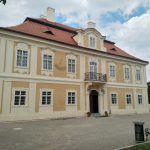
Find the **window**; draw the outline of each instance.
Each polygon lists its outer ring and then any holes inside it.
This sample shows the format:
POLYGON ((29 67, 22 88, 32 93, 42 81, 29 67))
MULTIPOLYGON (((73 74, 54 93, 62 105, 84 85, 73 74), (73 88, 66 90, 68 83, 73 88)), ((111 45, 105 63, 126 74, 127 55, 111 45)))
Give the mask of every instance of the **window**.
POLYGON ((75 73, 75 61, 76 63, 75 59, 68 59, 68 73, 75 73))
POLYGON ((50 91, 42 91, 42 105, 50 105, 51 103, 52 96, 52 92, 50 91))
POLYGON ((76 99, 76 93, 74 92, 68 92, 68 104, 75 104, 76 102, 75 97, 76 99))
POLYGON ((117 104, 117 94, 111 94, 111 103, 113 104, 117 104))
POLYGON ((140 69, 137 69, 136 72, 136 77, 137 81, 141 80, 141 76, 140 69))
POLYGON ((115 78, 116 74, 115 66, 114 65, 110 65, 110 77, 115 78))
POLYGON ((20 90, 22 91, 18 90, 15 90, 14 104, 16 106, 21 106, 26 104, 26 94, 27 94, 25 90, 20 90))
POLYGON ((28 51, 21 50, 17 50, 17 67, 27 67, 28 59, 28 51))
POLYGON ((142 104, 142 95, 138 95, 138 104, 142 104))
POLYGON ((43 57, 43 69, 46 70, 52 70, 52 56, 50 55, 44 54, 43 57))
POLYGON ((91 48, 95 48, 96 46, 96 41, 95 37, 90 37, 90 46, 91 48))
POLYGON ((129 80, 130 76, 130 74, 129 67, 125 67, 124 70, 124 74, 125 80, 129 80))
POLYGON ((131 104, 131 94, 126 94, 126 102, 127 104, 131 104))

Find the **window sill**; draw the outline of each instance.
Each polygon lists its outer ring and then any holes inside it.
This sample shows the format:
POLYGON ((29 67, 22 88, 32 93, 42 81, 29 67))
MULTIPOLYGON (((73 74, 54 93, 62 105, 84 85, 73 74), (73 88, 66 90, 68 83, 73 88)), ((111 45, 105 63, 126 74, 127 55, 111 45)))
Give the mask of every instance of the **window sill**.
POLYGON ((48 75, 53 75, 53 70, 41 70, 41 74, 43 75, 50 76, 48 75))

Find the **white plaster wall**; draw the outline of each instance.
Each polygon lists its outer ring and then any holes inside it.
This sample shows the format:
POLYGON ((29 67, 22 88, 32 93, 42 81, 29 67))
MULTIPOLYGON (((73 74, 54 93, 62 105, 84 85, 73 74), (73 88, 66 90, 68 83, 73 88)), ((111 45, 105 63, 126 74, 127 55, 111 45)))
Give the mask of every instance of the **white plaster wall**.
POLYGON ((12 73, 13 65, 13 56, 14 42, 10 40, 7 40, 6 53, 5 67, 5 72, 8 73, 12 73))
POLYGON ((4 65, 5 59, 5 53, 6 43, 6 39, 2 38, 0 40, 0 73, 4 72, 4 68, 5 64, 4 65))
POLYGON ((4 81, 3 93, 2 108, 2 114, 6 115, 10 114, 10 113, 11 109, 10 111, 11 105, 12 94, 11 87, 11 82, 9 81, 4 81))

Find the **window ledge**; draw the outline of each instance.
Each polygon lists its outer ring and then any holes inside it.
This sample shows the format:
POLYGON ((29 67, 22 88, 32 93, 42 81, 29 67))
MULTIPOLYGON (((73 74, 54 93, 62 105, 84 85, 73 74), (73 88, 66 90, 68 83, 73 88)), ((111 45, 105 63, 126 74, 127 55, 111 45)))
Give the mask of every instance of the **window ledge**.
POLYGON ((14 70, 15 72, 24 73, 29 73, 29 68, 27 67, 15 67, 14 70))
POLYGON ((53 70, 42 70, 41 73, 43 75, 50 76, 48 75, 53 75, 53 70))

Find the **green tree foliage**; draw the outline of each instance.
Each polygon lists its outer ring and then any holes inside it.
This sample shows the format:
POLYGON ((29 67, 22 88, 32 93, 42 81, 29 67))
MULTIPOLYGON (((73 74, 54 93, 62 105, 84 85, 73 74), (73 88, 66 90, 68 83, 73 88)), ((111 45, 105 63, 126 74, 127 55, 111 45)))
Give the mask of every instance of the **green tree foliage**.
POLYGON ((150 105, 150 82, 147 83, 148 87, 148 99, 150 105))
POLYGON ((3 2, 4 6, 6 4, 6 0, 0 0, 0 2, 3 2))

